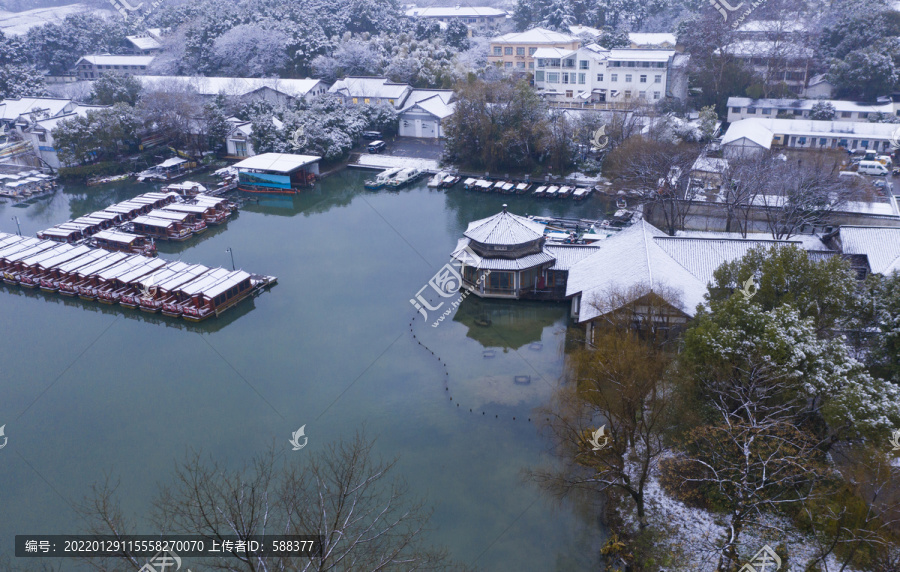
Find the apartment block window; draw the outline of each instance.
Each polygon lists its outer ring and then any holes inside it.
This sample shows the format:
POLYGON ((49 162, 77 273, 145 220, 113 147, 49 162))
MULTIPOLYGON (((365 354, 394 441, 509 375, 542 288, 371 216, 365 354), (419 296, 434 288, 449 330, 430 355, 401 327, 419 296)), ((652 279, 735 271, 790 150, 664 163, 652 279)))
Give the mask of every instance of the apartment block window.
POLYGON ((511 47, 505 47, 504 50, 504 55, 513 55, 513 48, 511 47))
POLYGON ((535 72, 535 81, 538 82, 543 82, 545 79, 545 72, 540 70, 539 70, 535 72))
POLYGON ((851 118, 852 114, 851 112, 842 112, 841 115, 842 118, 851 118))
POLYGON ((869 115, 867 112, 859 112, 858 114, 858 118, 861 119, 867 119, 869 115))
POLYGON ((519 56, 524 56, 525 54, 525 47, 517 47, 516 50, 516 55, 519 56))
POLYGON ((819 145, 823 147, 826 146, 827 142, 827 139, 825 138, 820 138, 819 143, 819 145))
POLYGON ((626 99, 630 99, 631 97, 632 92, 630 90, 626 90, 624 93, 624 95, 626 99))
POLYGON ((654 78, 654 83, 661 83, 662 81, 662 76, 660 75, 655 75, 654 78))
POLYGON ((644 99, 646 99, 646 91, 640 91, 639 94, 639 98, 644 99))
POLYGON ((528 52, 529 56, 533 56, 534 54, 537 50, 538 49, 534 47, 530 47, 529 49, 528 47, 528 52))
POLYGON ((512 68, 512 62, 505 62, 504 65, 505 68, 512 68))
POLYGON ((566 93, 566 97, 568 98, 572 98, 573 96, 573 91, 571 90, 567 90, 566 93))
POLYGON ((625 77, 625 82, 628 83, 632 82, 632 75, 630 74, 626 74, 625 77))
POLYGON ((772 110, 769 108, 763 108, 762 110, 762 114, 765 115, 770 115, 772 110))
MULTIPOLYGON (((570 83, 569 73, 565 72, 562 75, 562 84, 566 84, 570 83)), ((570 82, 574 84, 574 81, 570 82)))
POLYGON ((352 97, 352 101, 354 104, 358 104, 359 102, 358 98, 354 97, 353 99, 352 97))
POLYGON ((494 47, 493 50, 493 54, 496 56, 501 56, 502 54, 502 48, 500 47, 494 47))
POLYGON ((586 74, 584 73, 579 73, 578 76, 578 83, 584 85, 586 82, 586 74))
POLYGON ((521 61, 520 62, 516 62, 516 67, 520 69, 525 69, 525 62, 521 61))
POLYGON ((746 112, 748 113, 746 114, 752 115, 756 114, 756 109, 754 108, 748 108, 746 112))
POLYGON ((366 104, 370 104, 370 98, 364 98, 364 103, 366 104))
POLYGON ((650 62, 642 62, 641 65, 641 67, 648 68, 652 65, 651 64, 650 62))
POLYGON ((630 61, 628 62, 626 62, 626 66, 631 68, 636 67, 636 62, 630 61))
POLYGON ((611 74, 611 82, 618 82, 618 74, 611 74))
POLYGON ((862 140, 860 144, 861 147, 864 148, 868 148, 869 142, 868 140, 862 140))
POLYGON ((660 92, 656 91, 654 92, 653 93, 653 99, 655 100, 659 100, 660 98, 660 92))
POLYGON ((547 81, 550 83, 559 83, 559 73, 557 72, 550 72, 552 73, 547 73, 547 81))
POLYGON ((532 61, 527 63, 529 64, 528 65, 529 69, 534 69, 534 62, 532 61))
POLYGON ((640 83, 647 83, 647 75, 643 75, 642 73, 639 78, 640 83))
POLYGON ((39 142, 46 142, 46 134, 42 132, 38 133, 37 134, 37 135, 39 142))
POLYGON ((604 80, 604 74, 602 73, 598 73, 597 76, 597 81, 599 82, 603 82, 604 80))
POLYGON ((579 63, 579 69, 585 70, 589 69, 589 61, 585 60, 580 60, 579 63))
POLYGON ((573 68, 575 67, 575 59, 573 58, 567 58, 569 59, 565 59, 563 63, 564 67, 573 68))

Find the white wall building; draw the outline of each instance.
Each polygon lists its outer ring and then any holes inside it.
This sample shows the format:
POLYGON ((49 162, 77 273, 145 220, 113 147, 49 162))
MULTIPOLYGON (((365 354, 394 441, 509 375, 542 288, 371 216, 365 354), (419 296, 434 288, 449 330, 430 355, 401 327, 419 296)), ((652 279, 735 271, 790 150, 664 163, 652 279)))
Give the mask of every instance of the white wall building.
POLYGON ((55 169, 64 166, 58 157, 52 132, 59 122, 80 116, 85 116, 88 112, 109 108, 110 106, 87 105, 75 104, 76 106, 71 112, 35 121, 22 130, 23 139, 31 143, 35 152, 45 164, 55 169))
POLYGON ((668 96, 683 99, 687 96, 687 80, 684 67, 689 58, 672 50, 617 49, 607 50, 596 44, 591 44, 575 50, 552 48, 541 48, 533 54, 536 61, 534 84, 540 94, 553 102, 592 103, 614 103, 637 102, 657 103, 668 96))
POLYGON ((461 21, 472 28, 483 29, 499 26, 506 20, 507 15, 506 11, 490 7, 468 6, 455 5, 455 6, 412 7, 406 11, 406 16, 412 18, 431 19, 446 24, 456 20, 461 21))
POLYGON ((327 92, 329 85, 321 80, 308 78, 303 79, 257 78, 185 76, 161 76, 139 75, 134 77, 140 81, 145 91, 189 90, 206 97, 213 98, 221 94, 227 97, 248 100, 264 100, 274 104, 284 104, 296 99, 309 99, 327 92))
POLYGON ((434 138, 439 138, 444 136, 442 121, 453 114, 455 106, 453 102, 454 94, 453 90, 438 90, 414 89, 408 96, 405 107, 399 111, 399 135, 407 137, 434 138))
POLYGON ((726 157, 736 156, 741 148, 765 147, 765 140, 769 140, 769 148, 781 147, 815 149, 843 149, 847 150, 872 149, 881 152, 890 152, 891 141, 894 133, 898 128, 898 124, 840 121, 821 121, 797 119, 757 119, 741 120, 731 124, 722 141, 723 151, 726 157))
POLYGON ((412 89, 410 85, 392 83, 387 78, 373 77, 349 77, 336 81, 327 91, 341 96, 346 103, 361 104, 369 104, 388 103, 397 109, 402 109, 412 89))
POLYGON ((82 80, 95 80, 107 74, 133 75, 144 74, 156 56, 102 55, 83 56, 78 60, 73 68, 78 78, 82 80))
POLYGON ((876 103, 864 103, 840 100, 796 99, 754 99, 742 97, 730 97, 727 103, 728 109, 727 120, 732 123, 743 119, 754 118, 774 118, 779 114, 787 114, 799 119, 808 119, 813 106, 819 103, 830 103, 835 109, 834 121, 867 121, 870 117, 880 114, 893 116, 900 115, 900 104, 888 101, 876 103))

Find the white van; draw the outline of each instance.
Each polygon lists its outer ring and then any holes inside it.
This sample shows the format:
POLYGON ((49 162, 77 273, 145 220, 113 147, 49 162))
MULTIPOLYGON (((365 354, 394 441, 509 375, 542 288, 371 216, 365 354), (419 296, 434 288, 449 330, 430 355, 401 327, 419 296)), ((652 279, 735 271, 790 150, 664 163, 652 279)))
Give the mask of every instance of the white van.
POLYGON ((890 174, 889 169, 881 163, 876 161, 861 161, 859 164, 858 172, 865 175, 882 176, 886 176, 890 174))

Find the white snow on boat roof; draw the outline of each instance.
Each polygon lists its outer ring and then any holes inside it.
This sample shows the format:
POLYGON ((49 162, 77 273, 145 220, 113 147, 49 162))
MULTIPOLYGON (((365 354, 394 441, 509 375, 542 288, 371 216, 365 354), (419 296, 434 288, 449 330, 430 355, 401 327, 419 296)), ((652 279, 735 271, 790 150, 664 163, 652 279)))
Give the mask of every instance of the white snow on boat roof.
POLYGON ((89 249, 89 251, 76 259, 74 259, 58 266, 58 270, 61 272, 69 272, 80 268, 108 255, 109 253, 105 251, 93 249, 89 249))
POLYGON ((44 236, 69 237, 74 234, 82 233, 82 229, 78 228, 65 228, 53 227, 40 232, 44 236))
POLYGON ((278 172, 281 173, 289 173, 305 166, 319 161, 322 157, 309 155, 301 155, 282 153, 264 153, 250 157, 239 162, 233 166, 239 169, 249 169, 278 172))
POLYGON ((137 281, 137 285, 145 287, 159 286, 166 281, 190 267, 189 264, 179 261, 175 261, 166 264, 164 268, 150 274, 142 277, 137 281))
POLYGON ((244 271, 234 271, 220 281, 208 288, 203 290, 203 295, 209 298, 213 298, 233 287, 239 284, 243 281, 250 278, 250 274, 244 271))
POLYGON ((217 268, 178 288, 179 291, 189 296, 202 292, 206 288, 211 286, 231 272, 223 268, 217 268))
POLYGON ((178 221, 147 216, 139 216, 132 220, 134 223, 157 227, 167 228, 173 224, 178 221))
POLYGON ((48 259, 72 249, 74 246, 67 244, 54 243, 57 245, 22 259, 22 263, 29 266, 48 259))
POLYGON ((118 263, 101 270, 97 275, 99 279, 107 280, 118 277, 137 267, 144 265, 149 260, 157 260, 146 257, 134 255, 126 255, 126 258, 118 263))
POLYGON ((18 261, 33 255, 44 251, 54 245, 60 246, 58 242, 41 240, 25 248, 9 254, 4 257, 9 262, 18 261))
POLYGON ((162 207, 162 210, 168 212, 175 212, 201 214, 206 212, 212 207, 210 206, 181 204, 172 204, 162 207))
POLYGON ((166 261, 158 258, 149 258, 141 264, 136 266, 131 270, 117 277, 118 280, 124 283, 130 283, 166 265, 166 261))
POLYGON ((110 253, 104 252, 104 256, 98 259, 92 263, 78 269, 77 274, 83 276, 89 276, 101 270, 117 264, 128 257, 129 255, 120 252, 110 253))
POLYGON ((119 243, 130 244, 135 240, 140 238, 142 236, 111 229, 101 231, 95 234, 93 238, 101 239, 119 243))
POLYGON ((157 209, 150 211, 147 215, 148 217, 162 219, 172 220, 182 222, 192 215, 186 211, 181 213, 157 209))
POLYGON ((22 240, 6 245, 0 250, 0 258, 8 255, 30 247, 42 241, 36 238, 23 238, 22 240))
POLYGON ((100 211, 96 211, 88 215, 91 217, 109 220, 120 217, 120 213, 111 212, 106 210, 102 210, 100 211))
POLYGON ((171 291, 182 285, 187 284, 208 272, 210 269, 205 266, 197 264, 184 269, 180 272, 159 283, 158 287, 166 291, 171 291))
POLYGON ((64 252, 58 253, 52 257, 39 263, 38 266, 46 269, 56 267, 64 263, 78 258, 91 251, 91 249, 85 245, 75 246, 68 245, 72 247, 64 252))

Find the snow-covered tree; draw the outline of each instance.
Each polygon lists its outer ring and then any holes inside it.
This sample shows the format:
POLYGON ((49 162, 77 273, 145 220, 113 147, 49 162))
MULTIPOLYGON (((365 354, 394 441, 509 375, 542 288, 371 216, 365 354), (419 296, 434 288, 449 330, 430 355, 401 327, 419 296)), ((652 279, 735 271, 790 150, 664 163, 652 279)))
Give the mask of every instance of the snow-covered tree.
POLYGON ((262 77, 276 74, 284 68, 288 59, 287 48, 289 40, 288 36, 282 32, 268 28, 260 24, 243 24, 233 28, 216 39, 212 51, 214 60, 222 74, 240 77, 262 77))
POLYGON ((449 46, 461 51, 468 49, 468 36, 469 30, 468 26, 458 19, 452 19, 448 24, 446 29, 443 34, 444 41, 449 46))
POLYGON ((142 84, 136 79, 128 75, 113 73, 106 73, 92 84, 92 93, 91 98, 94 103, 102 105, 111 105, 117 103, 126 103, 133 106, 138 101, 142 88, 142 84))
POLYGON ((58 122, 51 134, 60 159, 64 164, 71 165, 88 163, 100 160, 114 159, 136 143, 141 122, 134 108, 124 103, 118 103, 110 108, 88 111, 84 116, 77 116, 58 122))
POLYGON ((835 107, 829 102, 817 102, 812 107, 809 115, 810 119, 817 120, 823 120, 828 121, 833 120, 836 112, 835 107))

